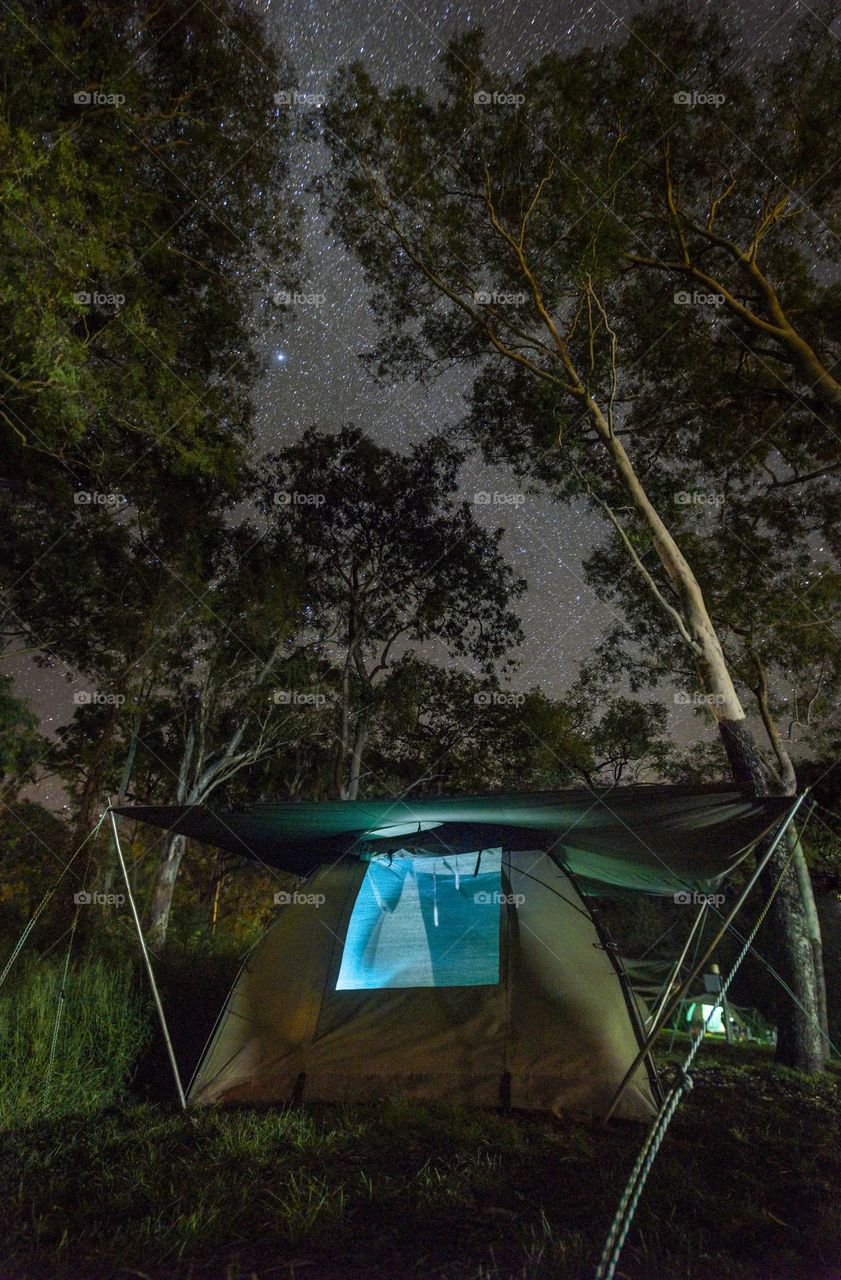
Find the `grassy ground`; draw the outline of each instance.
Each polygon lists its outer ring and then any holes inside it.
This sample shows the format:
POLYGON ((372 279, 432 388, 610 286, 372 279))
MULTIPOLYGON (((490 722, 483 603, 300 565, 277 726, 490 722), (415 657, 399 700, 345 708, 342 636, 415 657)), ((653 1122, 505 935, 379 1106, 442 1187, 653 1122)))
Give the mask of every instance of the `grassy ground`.
MULTIPOLYGON (((393 1102, 383 1106, 212 1112, 183 1117, 161 1102, 97 1106, 89 1112, 31 1116, 0 1135, 0 1275, 6 1280, 125 1277, 189 1280, 250 1280, 251 1276, 314 1280, 553 1280, 589 1276, 642 1136, 640 1127, 591 1125, 393 1102)), ((694 1073, 696 1087, 679 1113, 661 1150, 619 1268, 623 1280, 837 1280, 841 1273, 839 1077, 816 1081, 771 1067, 765 1053, 713 1044, 694 1073)))

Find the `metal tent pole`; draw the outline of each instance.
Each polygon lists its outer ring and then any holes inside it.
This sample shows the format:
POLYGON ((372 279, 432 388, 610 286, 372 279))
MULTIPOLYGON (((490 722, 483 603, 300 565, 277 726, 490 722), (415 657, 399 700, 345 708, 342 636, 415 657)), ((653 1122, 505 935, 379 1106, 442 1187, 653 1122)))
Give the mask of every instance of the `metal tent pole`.
POLYGON ((126 864, 121 846, 113 810, 108 810, 113 832, 116 849, 126 888, 127 894, 150 984, 169 1058, 181 1108, 186 1111, 187 1104, 173 1047, 150 957, 146 944, 130 881, 126 864))
POLYGON ((660 1014, 659 1022, 653 1026, 618 1088, 604 1119, 604 1124, 611 1118, 624 1091, 646 1054, 649 1053, 663 1026, 674 1011, 690 986, 714 952, 722 938, 748 898, 808 793, 804 791, 797 799, 781 823, 768 849, 755 868, 733 907, 721 925, 699 961, 694 965, 691 972, 660 1014))
POLYGON ((706 899, 701 906, 678 958, 670 973, 663 990, 661 998, 649 1020, 649 1026, 657 1025, 661 1014, 674 988, 696 932, 704 920, 709 903, 706 899))

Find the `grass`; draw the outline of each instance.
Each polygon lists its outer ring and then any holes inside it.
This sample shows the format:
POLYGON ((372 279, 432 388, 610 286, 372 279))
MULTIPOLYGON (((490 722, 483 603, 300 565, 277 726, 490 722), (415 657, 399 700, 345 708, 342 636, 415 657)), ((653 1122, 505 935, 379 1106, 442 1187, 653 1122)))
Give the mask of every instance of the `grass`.
MULTIPOLYGON (((642 1135, 636 1125, 610 1127, 392 1101, 380 1106, 286 1108, 205 1112, 186 1117, 159 1103, 126 1104, 27 1122, 0 1135, 3 1280, 28 1280, 124 1276, 201 1280, 300 1275, 308 1280, 428 1280, 545 1280, 589 1275, 642 1135)), ((653 1172, 619 1269, 623 1279, 838 1280, 841 1251, 838 1188, 841 1177, 837 1078, 814 1080, 772 1067, 764 1055, 714 1045, 695 1073, 696 1087, 675 1121, 653 1172)))
POLYGON ((68 971, 54 1056, 52 1050, 64 965, 60 960, 39 961, 33 957, 22 964, 0 1000, 0 1126, 38 1115, 94 1111, 123 1094, 150 1033, 146 1002, 138 990, 131 964, 95 959, 68 971))
MULTIPOLYGON (((22 1085, 15 1103, 11 1084, 0 1089, 6 1124, 0 1136, 0 1275, 3 1280, 129 1280, 251 1280, 251 1276, 333 1280, 580 1280, 590 1277, 617 1201, 642 1140, 642 1128, 494 1113, 392 1100, 382 1105, 207 1111, 184 1116, 159 1098, 127 1086, 133 1063, 150 1029, 130 972, 116 964, 84 967, 67 993, 66 1027, 47 1102, 41 1087, 52 1037, 59 972, 43 965, 23 971, 0 1013, 8 1038, 1 1065, 22 1085)), ((703 1050, 693 1074, 696 1085, 673 1123, 652 1173, 620 1264, 619 1280, 837 1280, 841 1272, 839 1076, 805 1077, 773 1066, 766 1050, 713 1043, 703 1050)), ((680 1039, 670 1060, 677 1063, 687 1045, 680 1039)))

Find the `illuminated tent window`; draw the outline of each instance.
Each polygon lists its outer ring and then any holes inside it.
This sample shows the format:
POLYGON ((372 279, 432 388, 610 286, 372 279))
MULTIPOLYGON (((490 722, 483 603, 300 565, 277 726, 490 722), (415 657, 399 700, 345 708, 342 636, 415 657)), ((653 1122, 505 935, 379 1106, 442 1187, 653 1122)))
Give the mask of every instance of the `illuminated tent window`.
MULTIPOLYGON (((702 1003, 700 1007, 707 1033, 724 1034, 725 1030, 722 1007, 710 1004, 702 1003)), ((691 1022, 697 1006, 697 1001, 688 1007, 686 1015, 686 1021, 691 1022)))
POLYGON ((377 855, 370 861, 349 921, 337 985, 338 990, 494 985, 499 982, 499 932, 501 889, 501 849, 433 858, 405 854, 377 855))

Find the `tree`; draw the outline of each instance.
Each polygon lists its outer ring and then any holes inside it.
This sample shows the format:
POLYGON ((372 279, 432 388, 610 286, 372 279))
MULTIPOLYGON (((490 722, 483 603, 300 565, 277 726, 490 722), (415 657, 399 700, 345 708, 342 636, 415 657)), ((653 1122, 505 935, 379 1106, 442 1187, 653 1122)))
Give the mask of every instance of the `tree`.
MULTIPOLYGON (((642 372, 630 366, 638 326, 620 327, 627 314, 623 269, 631 246, 628 227, 612 214, 621 191, 623 124, 609 109, 602 119, 601 81, 587 57, 547 57, 514 83, 494 75, 482 60, 481 39, 474 35, 452 43, 442 61, 441 83, 434 97, 403 88, 382 94, 359 65, 343 73, 327 114, 333 165, 321 188, 334 228, 361 259, 374 290, 373 302, 383 324, 374 360, 379 371, 431 376, 446 363, 465 362, 477 369, 471 426, 491 458, 519 461, 521 471, 550 481, 562 496, 585 495, 615 528, 637 581, 671 625, 696 671, 738 784, 762 795, 768 790, 764 769, 698 575, 651 488, 663 459, 641 454, 625 428, 624 402, 639 381, 656 376, 657 362, 649 359, 642 372)), ((791 1064, 814 1070, 822 1061, 811 948, 796 883, 784 877, 772 908, 782 966, 803 1007, 780 1022, 779 1055, 791 1064)), ((772 885, 785 866, 780 853, 771 859, 766 880, 772 885)), ((691 48, 680 69, 693 68, 691 48)))
POLYGON ((251 412, 247 389, 256 365, 253 347, 253 294, 287 285, 294 246, 295 206, 278 197, 285 176, 289 117, 273 100, 291 77, 269 44, 261 18, 227 0, 214 12, 200 5, 187 12, 168 0, 152 9, 130 0, 92 8, 78 0, 37 0, 35 4, 6 6, 2 22, 3 129, 0 133, 0 163, 6 179, 1 221, 5 248, 0 289, 2 396, 0 412, 16 484, 25 487, 54 475, 65 487, 114 491, 114 478, 130 470, 130 487, 118 490, 148 502, 157 495, 150 461, 194 476, 231 478, 251 412))
POLYGON ((0 783, 3 789, 3 800, 7 800, 23 782, 31 780, 33 770, 44 755, 44 740, 37 730, 37 721, 24 702, 13 693, 10 677, 0 675, 0 783))
POLYGON ((268 520, 267 555, 290 555, 305 576, 306 593, 301 615, 304 642, 332 663, 337 703, 332 793, 342 798, 356 799, 362 785, 364 756, 373 719, 382 703, 387 678, 397 657, 414 652, 412 646, 439 647, 489 673, 519 639, 519 624, 510 604, 524 589, 498 551, 502 531, 482 531, 468 502, 456 503, 454 495, 462 455, 440 436, 413 446, 404 456, 377 446, 355 427, 345 427, 334 433, 306 430, 300 442, 273 456, 261 488, 261 506, 268 520))
POLYGON ((575 730, 569 708, 535 688, 524 692, 502 687, 496 679, 410 657, 395 664, 388 678, 370 736, 370 769, 389 794, 414 796, 529 789, 553 789, 571 783, 593 770, 589 745, 575 730))
POLYGON ((294 283, 296 210, 280 193, 287 170, 290 118, 274 100, 291 82, 289 69, 273 50, 261 18, 232 2, 184 11, 168 1, 151 9, 130 0, 92 7, 73 0, 38 0, 34 5, 7 5, 2 18, 3 119, 0 155, 6 186, 0 212, 5 248, 0 277, 0 429, 6 433, 4 472, 10 495, 0 509, 4 588, 4 635, 24 640, 38 662, 64 668, 80 693, 99 692, 112 699, 99 714, 84 713, 98 733, 73 781, 77 842, 87 834, 121 748, 120 728, 153 684, 160 637, 204 597, 206 549, 241 490, 244 448, 250 440, 253 381, 257 373, 255 294, 260 294, 259 327, 279 322, 274 291, 294 283))

